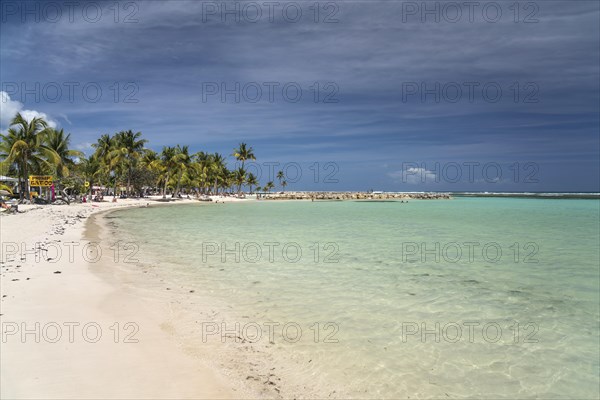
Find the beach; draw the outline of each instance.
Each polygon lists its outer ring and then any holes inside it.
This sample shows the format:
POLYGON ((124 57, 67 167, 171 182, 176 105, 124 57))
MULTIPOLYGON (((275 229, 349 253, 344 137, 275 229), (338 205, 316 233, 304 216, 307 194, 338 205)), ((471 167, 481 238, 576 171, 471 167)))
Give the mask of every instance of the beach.
POLYGON ((116 203, 75 204, 68 206, 21 206, 22 214, 0 217, 2 239, 1 320, 3 329, 1 359, 1 398, 239 398, 242 394, 235 391, 225 378, 206 366, 205 362, 182 351, 171 332, 169 322, 172 318, 168 302, 158 302, 151 298, 141 298, 128 289, 126 275, 118 277, 114 270, 98 271, 99 262, 87 262, 80 248, 91 242, 85 238, 86 222, 90 216, 118 208, 147 206, 148 200, 120 200, 116 203), (73 258, 69 260, 69 249, 73 249, 73 258))
POLYGON ((404 1, 277 2, 127 1, 68 2, 6 0, 0 7, 0 340, 0 399, 378 399, 600 399, 600 45, 600 1, 480 2, 404 1))
POLYGON ((592 398, 597 394, 597 288, 598 202, 589 200, 458 198, 452 201, 256 201, 222 197, 227 204, 189 200, 162 202, 147 199, 62 206, 21 206, 24 213, 0 217, 1 239, 2 398, 459 398, 569 397, 592 398))
MULTIPOLYGON (((186 205, 215 206, 219 204, 252 201, 231 196, 211 196, 208 203, 187 199, 162 199, 159 195, 149 199, 119 199, 114 203, 110 201, 54 206, 20 205, 18 214, 0 216, 0 229, 2 246, 0 278, 2 338, 0 356, 1 398, 249 398, 278 397, 280 390, 269 378, 276 376, 267 359, 255 359, 256 365, 263 369, 246 382, 239 378, 240 370, 233 364, 216 366, 211 356, 213 350, 226 356, 241 349, 233 342, 233 348, 199 341, 201 332, 192 335, 177 333, 199 315, 205 314, 205 318, 219 314, 213 309, 227 307, 207 299, 198 308, 183 310, 177 305, 190 294, 186 291, 154 286, 158 280, 133 270, 128 260, 125 245, 115 248, 108 227, 110 213, 122 209, 164 207, 186 205)), ((309 389, 294 386, 296 393, 308 393, 309 389)), ((251 347, 254 353, 261 345, 257 344, 251 347)))

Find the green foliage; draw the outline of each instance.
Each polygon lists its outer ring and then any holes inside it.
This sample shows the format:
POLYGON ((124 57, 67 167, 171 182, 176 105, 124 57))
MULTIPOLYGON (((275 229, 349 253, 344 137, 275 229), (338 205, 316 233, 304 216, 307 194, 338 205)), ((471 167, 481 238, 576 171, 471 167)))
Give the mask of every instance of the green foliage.
POLYGON ((148 141, 142 138, 142 133, 130 130, 117 132, 113 135, 103 133, 93 145, 94 153, 88 156, 81 152, 71 148, 71 135, 52 128, 41 117, 28 121, 20 114, 16 114, 7 133, 0 136, 0 170, 5 174, 18 176, 24 192, 28 176, 34 174, 51 174, 61 186, 72 188, 75 193, 86 193, 95 185, 114 187, 125 186, 129 195, 143 192, 144 188, 156 188, 160 187, 164 197, 170 187, 174 196, 182 189, 205 194, 216 194, 220 191, 229 190, 235 186, 239 192, 244 184, 251 189, 259 184, 257 177, 244 170, 244 163, 248 160, 256 160, 253 149, 242 142, 232 155, 238 160, 242 162, 242 166, 233 171, 228 170, 224 156, 218 153, 209 153, 201 151, 190 155, 188 146, 164 146, 160 154, 145 147, 148 141))

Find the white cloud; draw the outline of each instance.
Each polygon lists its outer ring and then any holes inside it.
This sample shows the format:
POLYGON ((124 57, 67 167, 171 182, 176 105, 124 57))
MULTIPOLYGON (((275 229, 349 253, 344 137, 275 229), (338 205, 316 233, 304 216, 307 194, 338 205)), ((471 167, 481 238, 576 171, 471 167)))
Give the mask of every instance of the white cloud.
POLYGON ((0 91, 0 126, 8 126, 10 120, 23 108, 23 104, 17 101, 11 100, 9 94, 3 91, 0 91))
POLYGON ((72 125, 72 123, 68 118, 66 115, 67 114, 59 114, 59 116, 65 120, 65 121, 69 123, 69 125, 72 125))
POLYGON ((435 183, 437 178, 436 172, 423 168, 411 167, 403 170, 395 171, 388 173, 388 177, 389 176, 394 179, 403 183, 414 184, 435 183))
POLYGON ((82 142, 84 143, 79 143, 74 145, 74 148, 80 151, 81 151, 85 152, 93 149, 92 144, 92 142, 82 142))
POLYGON ((10 124, 10 122, 19 111, 23 117, 29 121, 34 118, 39 117, 44 119, 50 127, 55 128, 57 127, 57 122, 53 120, 45 113, 34 110, 23 110, 24 105, 20 102, 16 100, 12 100, 6 91, 0 91, 0 127, 7 128, 10 124))

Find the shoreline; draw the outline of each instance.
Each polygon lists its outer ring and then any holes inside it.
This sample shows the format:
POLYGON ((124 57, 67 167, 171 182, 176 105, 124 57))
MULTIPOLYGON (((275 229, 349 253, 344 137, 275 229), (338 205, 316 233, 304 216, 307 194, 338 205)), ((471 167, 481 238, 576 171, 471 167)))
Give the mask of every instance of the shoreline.
MULTIPOLYGON (((1 366, 1 398, 236 398, 243 394, 206 362, 185 352, 170 331, 169 319, 170 305, 150 298, 137 296, 122 268, 101 268, 118 264, 113 261, 114 254, 97 254, 94 246, 86 246, 97 232, 91 225, 118 209, 146 206, 147 199, 95 204, 91 203, 66 206, 29 206, 23 214, 0 217, 2 235, 1 294, 2 350, 0 354, 1 366)), ((183 200, 166 204, 192 204, 196 202, 183 200)))
MULTIPOLYGON (((287 352, 286 348, 268 349, 272 344, 237 342, 201 341, 200 321, 214 323, 232 320, 231 305, 223 303, 197 287, 191 291, 169 280, 168 267, 159 274, 142 262, 124 263, 123 259, 127 254, 121 246, 118 260, 112 243, 120 238, 111 231, 111 215, 120 210, 138 208, 194 205, 202 207, 207 203, 187 199, 168 202, 120 199, 117 203, 104 202, 93 208, 91 203, 66 206, 26 206, 24 213, 0 217, 1 233, 11 232, 10 239, 3 237, 2 273, 0 320, 3 332, 0 355, 2 389, 0 398, 71 398, 75 399, 110 398, 184 398, 195 399, 274 398, 311 397, 309 383, 292 380, 297 364, 282 364, 272 352, 287 352), (26 249, 37 249, 21 260, 20 252, 12 257, 11 243, 23 244, 26 249), (102 256, 98 256, 93 245, 84 257, 83 247, 95 243, 99 244, 102 256), (56 246, 62 248, 62 257, 53 257, 56 246), (99 341, 95 341, 96 326, 101 332, 99 341), (40 334, 23 333, 37 328, 40 334), (67 253, 75 248, 73 260, 67 253), (60 337, 55 341, 57 329, 60 337)), ((225 198, 218 203, 255 201, 225 198)), ((318 397, 318 392, 312 391, 312 397, 318 397)))
MULTIPOLYGON (((222 327, 225 323, 230 330, 237 323, 249 321, 247 316, 241 316, 235 304, 218 298, 212 294, 211 281, 191 282, 181 279, 178 274, 181 264, 162 260, 159 252, 139 251, 139 259, 132 263, 111 264, 110 271, 98 272, 102 277, 126 288, 136 296, 167 307, 166 314, 171 318, 161 326, 185 354, 200 360, 216 374, 222 376, 238 398, 319 398, 321 392, 308 381, 296 377, 300 360, 281 359, 289 356, 288 349, 284 343, 272 343, 264 341, 250 342, 237 337, 230 332, 219 339, 215 335, 204 341, 204 324, 222 327)), ((111 225, 111 216, 119 210, 111 210, 106 212, 95 214, 88 222, 89 231, 87 237, 106 244, 102 237, 119 240, 123 243, 138 243, 141 247, 145 243, 111 225)), ((265 319, 262 323, 270 323, 271 319, 265 319)), ((343 393, 340 386, 336 393, 343 393)))
MULTIPOLYGON (((0 353, 2 387, 0 393, 1 398, 302 398, 356 398, 356 387, 335 368, 324 369, 330 346, 318 348, 308 357, 301 351, 289 357, 291 348, 280 342, 218 342, 218 335, 207 341, 201 340, 200 325, 204 322, 215 325, 225 323, 230 330, 236 322, 264 325, 273 321, 285 322, 291 319, 267 313, 268 304, 263 308, 238 308, 246 298, 253 304, 248 292, 234 302, 218 294, 219 286, 203 275, 203 264, 187 255, 183 269, 197 266, 198 280, 186 280, 177 266, 177 259, 162 258, 166 250, 178 255, 177 246, 169 247, 169 230, 161 231, 162 220, 176 211, 163 208, 152 211, 145 209, 146 200, 120 200, 118 204, 106 203, 94 208, 90 203, 67 206, 32 206, 22 214, 0 217, 2 237, 1 291, 1 316, 3 335, 0 353), (139 260, 129 264, 122 258, 129 255, 122 245, 115 260, 114 242, 123 244, 136 243, 140 246, 139 260), (32 250, 36 242, 43 247, 38 251, 24 254, 25 260, 6 243, 26 243, 26 250, 32 250), (121 225, 115 211, 135 208, 127 225, 121 225), (88 254, 80 251, 86 243, 100 243, 102 255, 96 259, 92 248, 88 254), (74 260, 69 262, 66 243, 79 242, 74 260), (91 324, 86 337, 82 337, 82 327, 93 323, 102 330, 101 339, 94 341, 97 328, 91 324), (146 221, 147 230, 138 237, 137 218, 146 221), (62 259, 54 256, 56 245, 63 249, 62 259), (5 262, 6 252, 16 256, 14 261, 5 262), (54 342, 57 325, 63 335, 54 342), (36 336, 34 323, 42 324, 36 336), (14 322, 18 331, 6 333, 6 328, 14 329, 14 322), (70 341, 70 327, 74 332, 74 342, 70 341), (42 260, 34 260, 39 252, 42 260)), ((420 393, 421 388, 434 395, 437 387, 422 385, 414 375, 402 383, 406 393, 420 393)), ((171 205, 206 207, 206 203, 185 200, 152 203, 150 208, 171 205)), ((216 238, 200 219, 195 229, 203 229, 208 239, 216 238)), ((409 296, 422 296, 412 286, 409 296)), ((308 328, 307 320, 291 318, 308 328)), ((374 394, 381 388, 366 386, 374 394)), ((391 341, 375 344, 390 346, 391 341)), ((449 383, 448 389, 460 391, 449 383)))

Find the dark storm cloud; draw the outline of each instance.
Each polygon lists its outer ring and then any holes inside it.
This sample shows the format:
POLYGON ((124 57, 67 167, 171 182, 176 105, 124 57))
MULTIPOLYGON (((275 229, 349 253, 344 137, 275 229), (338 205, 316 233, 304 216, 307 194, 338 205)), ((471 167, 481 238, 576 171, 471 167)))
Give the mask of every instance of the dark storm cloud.
POLYGON ((95 104, 78 97, 74 101, 36 102, 17 93, 12 96, 29 108, 50 114, 83 142, 93 141, 98 134, 129 128, 143 131, 153 144, 189 143, 192 147, 229 152, 239 139, 252 143, 264 159, 335 160, 343 165, 354 188, 363 188, 376 175, 385 189, 411 190, 388 177, 401 167, 402 160, 431 162, 453 160, 533 161, 545 166, 548 177, 561 170, 562 182, 548 179, 539 184, 538 190, 598 190, 598 138, 599 78, 599 7, 597 2, 520 2, 518 16, 509 2, 495 2, 503 13, 497 22, 481 11, 488 2, 480 2, 470 22, 463 2, 461 18, 454 23, 446 2, 427 2, 429 8, 441 12, 421 16, 421 2, 322 2, 317 23, 311 1, 294 3, 304 12, 298 23, 285 19, 279 6, 270 21, 267 7, 262 5, 262 16, 252 23, 255 14, 227 15, 225 22, 218 7, 245 8, 249 3, 160 1, 136 2, 126 10, 122 1, 118 18, 104 3, 103 18, 93 24, 78 14, 87 6, 82 2, 72 23, 65 18, 56 23, 21 21, 20 16, 8 15, 2 26, 2 82, 80 82, 97 82, 103 89, 102 99, 95 104), (230 93, 222 103, 220 93, 206 96, 207 85, 224 83, 231 90, 237 81, 241 87, 256 82, 264 91, 256 104, 242 96, 238 104, 230 93), (303 97, 296 104, 286 99, 280 89, 288 82, 301 86, 303 97), (123 103, 123 95, 132 94, 121 86, 132 81, 139 90, 134 96, 138 103, 123 103), (264 83, 279 83, 271 103, 264 83), (117 81, 121 97, 116 103, 110 86, 117 81), (440 98, 422 92, 438 85, 440 98), (314 84, 319 83, 319 101, 315 103, 314 84), (322 20, 330 14, 338 22, 326 23, 322 20), (499 99, 492 98, 498 86, 503 91, 499 99), (134 10, 133 23, 122 21, 134 10), (322 103, 327 95, 338 102, 322 103), (456 102, 457 88, 463 90, 456 102), (73 125, 61 119, 63 113, 73 125))

